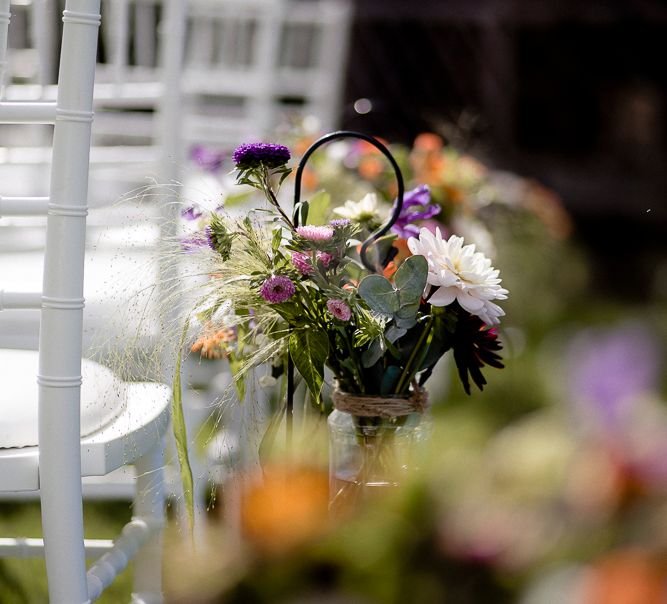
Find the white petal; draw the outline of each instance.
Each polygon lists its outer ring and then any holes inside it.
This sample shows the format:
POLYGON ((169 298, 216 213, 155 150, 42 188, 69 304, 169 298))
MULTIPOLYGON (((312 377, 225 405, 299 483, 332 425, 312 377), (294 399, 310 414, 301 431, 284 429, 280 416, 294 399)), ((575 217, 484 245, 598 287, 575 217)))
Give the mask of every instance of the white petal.
POLYGON ((459 303, 464 309, 473 314, 474 314, 478 311, 484 307, 484 302, 481 300, 472 296, 466 292, 461 291, 456 297, 459 303))
POLYGON ((434 306, 446 306, 452 303, 456 298, 458 291, 456 288, 450 287, 441 287, 429 298, 428 302, 434 306))

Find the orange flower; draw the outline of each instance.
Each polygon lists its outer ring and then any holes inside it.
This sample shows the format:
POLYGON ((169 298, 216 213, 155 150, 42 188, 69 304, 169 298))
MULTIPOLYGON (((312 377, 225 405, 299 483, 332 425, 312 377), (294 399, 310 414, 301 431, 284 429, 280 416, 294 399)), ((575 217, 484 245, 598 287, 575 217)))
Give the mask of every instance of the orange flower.
POLYGON ((328 477, 325 472, 307 467, 274 466, 265 469, 263 480, 259 480, 247 488, 242 501, 241 522, 244 535, 256 548, 270 554, 279 554, 321 534, 328 524, 328 477))
POLYGON ((199 352, 202 357, 212 359, 226 358, 230 355, 225 345, 236 340, 236 334, 232 329, 224 328, 213 331, 208 328, 195 342, 191 348, 191 352, 199 352))
POLYGON ((415 138, 413 146, 416 149, 420 151, 433 152, 438 152, 444 147, 443 139, 438 135, 434 133, 421 133, 415 138))
POLYGON ((302 184, 304 189, 313 191, 312 190, 316 189, 319 183, 319 179, 315 171, 307 167, 302 171, 302 184))
POLYGON ((639 550, 626 550, 612 553, 599 561, 595 564, 589 577, 584 584, 584 597, 582 601, 586 604, 664 604, 667 600, 667 591, 665 579, 665 573, 658 560, 647 553, 639 550))
POLYGON ((358 168, 359 174, 366 179, 371 180, 375 179, 381 175, 384 169, 384 163, 378 156, 370 156, 369 157, 365 157, 360 160, 358 168))

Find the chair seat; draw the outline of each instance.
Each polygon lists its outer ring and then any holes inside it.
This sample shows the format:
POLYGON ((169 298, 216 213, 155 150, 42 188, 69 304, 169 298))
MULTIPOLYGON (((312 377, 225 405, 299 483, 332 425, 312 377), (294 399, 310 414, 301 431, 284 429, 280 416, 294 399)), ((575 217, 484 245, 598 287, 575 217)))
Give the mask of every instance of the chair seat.
MULTIPOLYGON (((152 383, 128 383, 120 381, 110 370, 92 361, 84 360, 82 364, 83 381, 81 406, 82 428, 81 452, 82 456, 82 476, 102 476, 140 457, 150 449, 164 432, 168 423, 171 393, 167 385, 152 383)), ((0 490, 7 491, 35 490, 39 488, 37 432, 37 353, 32 351, 0 350, 0 364, 6 377, 0 390, 0 479, 0 490), (10 386, 12 382, 19 384, 10 386)))
MULTIPOLYGON (((38 355, 35 351, 19 350, 0 350, 0 363, 7 378, 3 380, 0 400, 0 448, 17 448, 38 445, 37 415, 38 411, 37 392, 38 355)), ((81 417, 81 436, 87 436, 101 429, 122 413, 126 406, 125 385, 107 368, 91 360, 82 359, 81 417)))

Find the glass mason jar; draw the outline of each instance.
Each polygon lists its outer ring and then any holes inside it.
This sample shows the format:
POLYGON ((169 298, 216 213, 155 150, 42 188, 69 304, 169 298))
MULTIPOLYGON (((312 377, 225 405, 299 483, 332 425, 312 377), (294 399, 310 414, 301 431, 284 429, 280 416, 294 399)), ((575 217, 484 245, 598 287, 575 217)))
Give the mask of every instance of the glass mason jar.
POLYGON ((358 416, 335 408, 328 418, 329 442, 329 465, 330 509, 334 514, 354 510, 367 501, 394 490, 419 469, 421 457, 420 452, 431 431, 431 422, 429 413, 418 412, 392 417, 358 416))

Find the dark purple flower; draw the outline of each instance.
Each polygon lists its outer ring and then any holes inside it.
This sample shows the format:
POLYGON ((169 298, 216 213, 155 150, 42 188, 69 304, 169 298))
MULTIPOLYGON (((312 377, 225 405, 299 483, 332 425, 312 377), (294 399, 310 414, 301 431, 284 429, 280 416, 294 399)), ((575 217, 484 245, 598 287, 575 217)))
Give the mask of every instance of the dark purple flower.
MULTIPOLYGON (((441 209, 439 205, 430 203, 430 188, 426 185, 419 185, 418 187, 408 192, 404 195, 403 204, 400 214, 392 229, 399 237, 406 239, 410 237, 417 237, 419 234, 419 227, 413 223, 417 221, 429 219, 440 213, 441 209)), ((396 201, 393 208, 396 209, 396 201)))
POLYGON ((181 216, 188 220, 195 220, 202 216, 203 212, 198 206, 192 205, 181 210, 181 216))
POLYGON ((205 170, 211 172, 215 172, 219 171, 223 164, 224 153, 219 150, 208 148, 202 145, 194 145, 190 151, 190 159, 193 161, 205 170))
POLYGON ((287 277, 282 276, 271 276, 264 281, 260 289, 260 293, 265 300, 270 303, 281 303, 286 301, 293 296, 296 290, 294 283, 287 277))
POLYGON ((234 163, 239 170, 259 167, 261 165, 271 169, 283 166, 288 162, 291 156, 288 148, 282 145, 266 143, 250 143, 240 145, 233 153, 232 158, 234 163))

